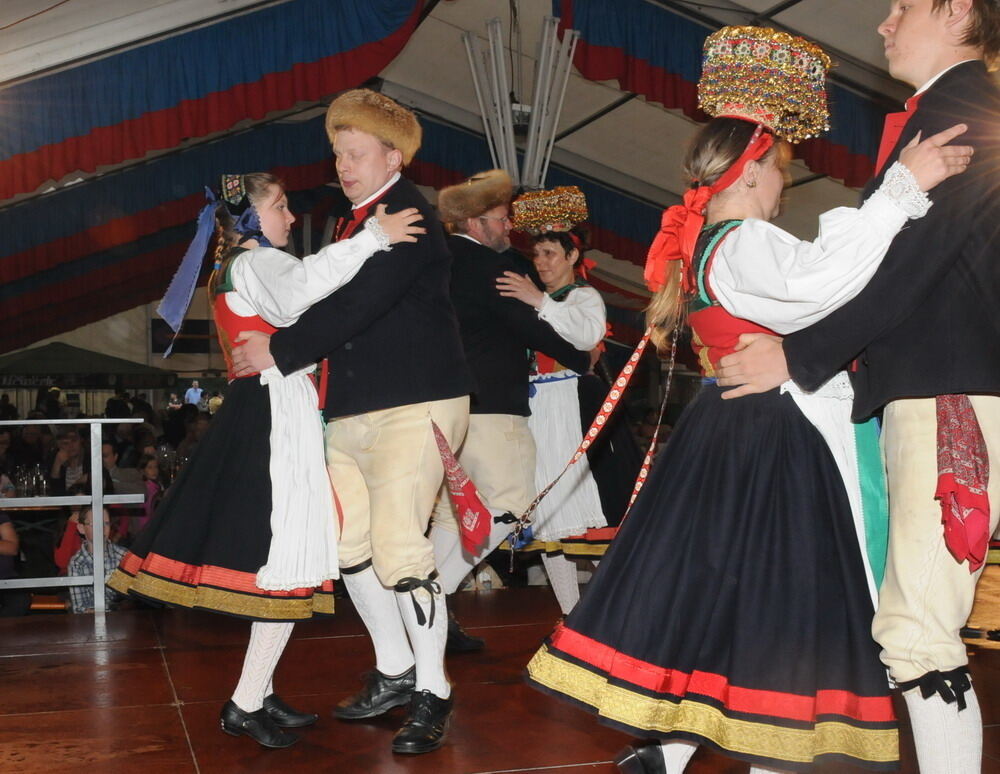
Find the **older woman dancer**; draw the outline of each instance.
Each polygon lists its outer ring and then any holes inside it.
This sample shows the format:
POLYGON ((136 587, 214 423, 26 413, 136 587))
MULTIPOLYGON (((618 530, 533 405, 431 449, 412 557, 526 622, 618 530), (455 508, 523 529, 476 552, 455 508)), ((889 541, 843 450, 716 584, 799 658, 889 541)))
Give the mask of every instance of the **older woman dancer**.
MULTIPOLYGON (((641 461, 633 437, 618 415, 586 456, 573 466, 539 505, 533 517, 532 540, 518 550, 539 553, 563 615, 569 614, 580 597, 575 557, 599 560, 623 514, 641 461)), ((607 312, 600 294, 585 280, 584 259, 585 240, 581 224, 588 216, 586 201, 580 189, 570 186, 524 194, 513 202, 514 228, 533 235, 533 261, 544 289, 537 288, 530 278, 509 271, 496 281, 500 294, 527 303, 557 334, 579 350, 590 351, 599 346, 607 333, 607 312)), ((542 353, 535 353, 536 372, 532 377, 529 425, 537 447, 535 481, 538 491, 554 479, 573 455, 602 404, 609 386, 595 373, 578 373, 542 353)))

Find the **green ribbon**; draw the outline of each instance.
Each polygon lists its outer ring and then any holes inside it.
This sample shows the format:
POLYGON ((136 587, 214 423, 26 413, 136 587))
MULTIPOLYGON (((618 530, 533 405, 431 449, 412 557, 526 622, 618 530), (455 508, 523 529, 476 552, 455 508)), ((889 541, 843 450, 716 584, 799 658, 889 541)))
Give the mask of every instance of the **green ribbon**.
POLYGON ((888 501, 885 475, 879 440, 880 431, 878 421, 873 418, 854 426, 855 445, 858 467, 867 554, 876 589, 880 588, 885 572, 888 538, 888 501))

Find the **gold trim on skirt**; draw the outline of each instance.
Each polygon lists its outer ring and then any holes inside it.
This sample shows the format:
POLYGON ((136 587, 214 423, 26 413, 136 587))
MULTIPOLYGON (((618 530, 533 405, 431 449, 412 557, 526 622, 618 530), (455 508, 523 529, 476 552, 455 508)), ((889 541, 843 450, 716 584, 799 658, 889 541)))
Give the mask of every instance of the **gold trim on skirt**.
POLYGON ((209 610, 241 617, 271 621, 295 621, 309 619, 315 614, 334 615, 334 598, 332 593, 315 591, 310 597, 293 598, 260 596, 204 586, 194 587, 178 583, 141 572, 135 578, 117 568, 106 582, 108 586, 122 594, 132 593, 172 605, 209 610))
POLYGON ((683 732, 700 736, 721 748, 734 753, 796 763, 810 763, 819 755, 838 755, 879 764, 893 763, 899 760, 898 733, 895 729, 867 729, 836 721, 819 721, 810 729, 793 728, 727 717, 719 708, 688 698, 675 702, 651 697, 608 682, 606 678, 580 666, 564 661, 543 645, 527 666, 530 677, 538 684, 593 708, 600 716, 635 729, 662 733, 683 732))

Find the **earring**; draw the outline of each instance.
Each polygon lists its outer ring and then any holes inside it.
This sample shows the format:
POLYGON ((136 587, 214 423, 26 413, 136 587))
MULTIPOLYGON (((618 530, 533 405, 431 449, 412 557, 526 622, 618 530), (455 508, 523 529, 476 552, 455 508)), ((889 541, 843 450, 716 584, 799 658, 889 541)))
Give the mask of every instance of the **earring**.
POLYGON ((750 181, 746 184, 748 188, 755 188, 758 182, 754 181, 750 181))

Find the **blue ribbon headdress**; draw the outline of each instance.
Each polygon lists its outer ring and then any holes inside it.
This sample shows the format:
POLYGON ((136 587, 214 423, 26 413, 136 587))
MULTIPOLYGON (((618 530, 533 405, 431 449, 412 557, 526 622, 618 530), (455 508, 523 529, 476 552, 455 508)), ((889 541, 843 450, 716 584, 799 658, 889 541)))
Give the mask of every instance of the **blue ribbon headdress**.
POLYGON ((174 336, 162 357, 169 357, 194 294, 211 237, 215 229, 215 214, 218 206, 224 206, 235 220, 234 230, 242 236, 241 242, 253 238, 262 246, 271 246, 270 242, 262 235, 259 215, 251 203, 247 194, 243 175, 224 174, 221 179, 221 187, 218 195, 209 188, 205 188, 207 204, 200 211, 197 220, 196 232, 183 257, 180 265, 156 311, 167 323, 174 332, 174 336))

